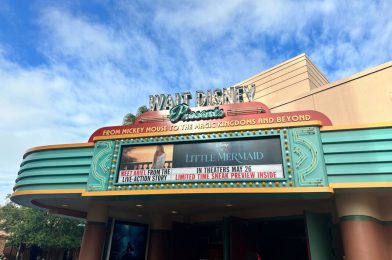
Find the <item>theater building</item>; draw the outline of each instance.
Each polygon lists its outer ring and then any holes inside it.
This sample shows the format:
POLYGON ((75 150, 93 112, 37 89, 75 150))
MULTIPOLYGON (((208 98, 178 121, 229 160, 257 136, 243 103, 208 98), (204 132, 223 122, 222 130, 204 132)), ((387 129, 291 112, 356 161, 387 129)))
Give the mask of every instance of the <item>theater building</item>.
POLYGON ((82 218, 87 220, 79 259, 149 259, 154 260, 215 259, 235 260, 252 259, 303 259, 324 260, 337 259, 364 260, 372 259, 385 260, 392 258, 392 61, 331 83, 310 60, 306 55, 302 54, 243 81, 230 88, 168 95, 151 95, 146 101, 152 110, 139 116, 134 124, 104 127, 95 131, 86 143, 43 146, 32 148, 24 154, 11 199, 20 205, 44 209, 54 214, 82 218))

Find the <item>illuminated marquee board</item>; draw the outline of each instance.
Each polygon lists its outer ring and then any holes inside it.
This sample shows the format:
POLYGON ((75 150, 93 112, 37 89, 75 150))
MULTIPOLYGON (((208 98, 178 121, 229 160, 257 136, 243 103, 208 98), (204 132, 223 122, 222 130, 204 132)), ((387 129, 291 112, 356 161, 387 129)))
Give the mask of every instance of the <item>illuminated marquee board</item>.
POLYGON ((185 143, 139 146, 123 146, 119 165, 117 183, 122 184, 157 183, 174 182, 188 182, 195 181, 199 182, 208 181, 252 181, 284 178, 282 162, 281 144, 279 136, 258 139, 236 140, 212 142, 185 143))

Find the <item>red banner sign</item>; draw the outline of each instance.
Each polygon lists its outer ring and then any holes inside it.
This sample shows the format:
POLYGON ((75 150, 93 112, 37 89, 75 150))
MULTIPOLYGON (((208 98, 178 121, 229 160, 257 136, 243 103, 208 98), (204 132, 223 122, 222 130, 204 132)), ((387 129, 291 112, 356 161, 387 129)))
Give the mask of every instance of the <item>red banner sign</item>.
MULTIPOLYGON (((277 128, 314 121, 318 121, 320 125, 327 126, 332 124, 329 118, 320 112, 310 110, 279 113, 271 113, 269 109, 265 104, 258 102, 250 102, 246 103, 241 103, 219 106, 218 109, 223 109, 224 115, 220 118, 191 121, 180 121, 173 124, 170 120, 170 115, 169 111, 154 111, 146 112, 137 118, 134 124, 130 125, 104 127, 96 130, 89 139, 89 143, 95 140, 117 138, 130 138, 146 136, 155 136, 202 133, 225 131, 248 130, 276 127, 277 128)), ((201 114, 203 110, 213 110, 218 107, 193 107, 191 112, 201 114)))

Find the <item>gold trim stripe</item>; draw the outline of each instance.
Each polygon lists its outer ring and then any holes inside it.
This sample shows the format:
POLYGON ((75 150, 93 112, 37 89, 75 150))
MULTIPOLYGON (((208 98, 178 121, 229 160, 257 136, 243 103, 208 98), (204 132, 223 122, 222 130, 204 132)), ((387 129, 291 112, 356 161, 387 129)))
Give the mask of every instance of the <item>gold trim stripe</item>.
POLYGON ((58 190, 35 190, 17 191, 12 194, 11 197, 31 195, 47 195, 70 194, 81 194, 81 196, 107 196, 130 195, 150 195, 191 194, 225 194, 230 193, 234 194, 243 193, 252 194, 250 193, 259 194, 296 193, 333 193, 332 187, 306 187, 298 188, 300 187, 285 188, 279 187, 281 188, 209 188, 189 189, 155 190, 137 190, 115 191, 97 191, 91 192, 80 189, 58 190))
POLYGON ((361 182, 359 183, 331 183, 328 185, 334 189, 351 188, 391 188, 392 186, 392 182, 361 182))
POLYGON ((330 187, 310 187, 308 188, 216 188, 182 189, 154 190, 136 190, 114 191, 109 191, 83 192, 81 196, 110 196, 133 195, 167 195, 196 194, 253 194, 266 194, 289 193, 333 193, 333 189, 330 187))
POLYGON ((94 147, 94 143, 92 142, 88 142, 86 143, 82 143, 66 144, 48 145, 44 146, 40 146, 34 147, 29 149, 25 152, 24 157, 29 154, 33 152, 41 151, 46 150, 64 149, 71 148, 79 148, 90 147, 94 147))
POLYGON ((332 183, 327 187, 290 187, 282 188, 284 187, 274 188, 207 188, 189 189, 145 190, 134 190, 112 191, 96 191, 90 192, 83 189, 53 190, 35 190, 17 191, 12 194, 12 197, 30 195, 41 195, 74 194, 79 194, 84 197, 89 196, 110 196, 133 195, 149 195, 192 194, 236 194, 241 193, 252 194, 266 194, 289 193, 334 193, 334 189, 351 188, 392 188, 392 182, 363 182, 361 183, 332 183))
POLYGON ((61 190, 55 189, 57 190, 33 190, 17 191, 13 193, 12 193, 11 197, 21 196, 28 195, 39 195, 54 194, 52 195, 61 194, 81 194, 86 191, 83 189, 65 189, 61 190))
POLYGON ((383 122, 379 123, 362 124, 358 125, 350 125, 332 126, 324 126, 320 128, 320 131, 325 131, 323 132, 330 131, 351 130, 360 129, 379 128, 392 127, 392 122, 383 122))

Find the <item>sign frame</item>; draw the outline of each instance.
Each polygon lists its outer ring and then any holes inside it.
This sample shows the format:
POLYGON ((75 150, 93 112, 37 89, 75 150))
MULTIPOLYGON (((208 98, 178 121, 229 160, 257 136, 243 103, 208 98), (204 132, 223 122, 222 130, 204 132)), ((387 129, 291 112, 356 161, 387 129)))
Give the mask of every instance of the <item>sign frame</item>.
POLYGON ((123 139, 119 141, 117 149, 118 149, 117 159, 115 166, 112 184, 114 190, 130 189, 161 188, 189 188, 190 186, 209 187, 216 187, 220 188, 229 187, 250 187, 254 186, 267 187, 279 187, 294 186, 295 181, 286 162, 292 159, 289 153, 288 130, 286 129, 269 129, 271 130, 248 131, 240 133, 238 132, 229 133, 219 136, 214 134, 210 135, 176 136, 171 138, 167 138, 163 140, 158 139, 156 141, 152 138, 141 139, 138 143, 133 142, 134 139, 123 139), (237 141, 253 139, 271 138, 272 137, 278 137, 280 142, 280 151, 282 158, 283 178, 272 178, 260 180, 247 180, 241 179, 219 180, 212 180, 204 181, 196 180, 160 182, 119 183, 118 181, 120 169, 121 157, 121 153, 124 147, 128 147, 132 145, 136 146, 141 146, 165 144, 188 143, 198 141, 204 142, 221 141, 237 141), (208 137, 206 138, 196 138, 198 137, 208 137), (149 142, 146 140, 153 141, 155 142, 149 142), (143 142, 144 140, 148 142, 143 142))

